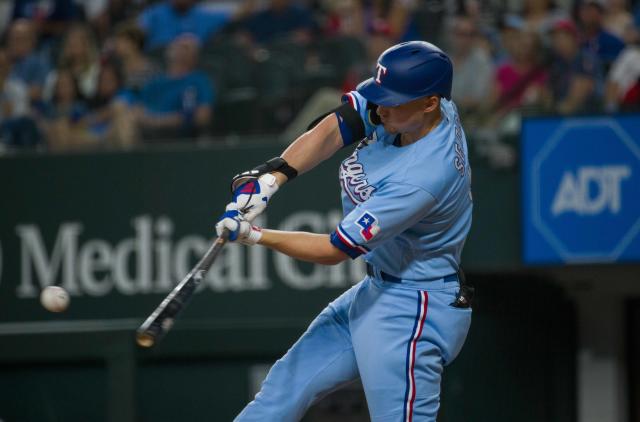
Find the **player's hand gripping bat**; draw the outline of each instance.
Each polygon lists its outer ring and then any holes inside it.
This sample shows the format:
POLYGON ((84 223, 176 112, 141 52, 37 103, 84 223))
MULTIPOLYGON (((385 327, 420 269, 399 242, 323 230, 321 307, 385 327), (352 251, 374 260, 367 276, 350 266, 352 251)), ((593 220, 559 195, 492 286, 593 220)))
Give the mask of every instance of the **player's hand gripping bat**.
POLYGON ((179 314, 186 306, 190 300, 198 286, 215 260, 225 244, 229 235, 228 231, 224 231, 214 242, 200 260, 186 276, 166 297, 154 311, 137 330, 136 338, 137 344, 141 347, 150 348, 157 344, 160 340, 171 328, 175 320, 179 314))

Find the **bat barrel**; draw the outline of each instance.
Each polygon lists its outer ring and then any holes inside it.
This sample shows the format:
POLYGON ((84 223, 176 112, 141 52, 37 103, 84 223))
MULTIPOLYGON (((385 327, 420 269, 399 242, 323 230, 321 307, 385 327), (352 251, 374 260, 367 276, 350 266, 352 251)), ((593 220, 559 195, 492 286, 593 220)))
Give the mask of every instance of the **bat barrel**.
POLYGON ((170 327, 171 323, 166 323, 173 320, 169 318, 156 317, 152 315, 139 327, 136 333, 136 341, 139 346, 145 348, 153 347, 170 327), (162 327, 168 328, 166 330, 162 327))
POLYGON ((156 341, 156 336, 152 335, 151 333, 144 331, 138 331, 136 335, 136 343, 141 347, 145 348, 149 348, 153 347, 156 341))
POLYGON ((136 342, 142 347, 149 348, 155 345, 173 325, 174 320, 187 304, 200 280, 188 276, 171 295, 166 298, 156 310, 138 329, 136 335, 136 342))
POLYGON ((162 337, 169 331, 178 315, 186 306, 192 297, 195 291, 227 240, 228 233, 226 232, 216 240, 198 263, 193 269, 171 292, 137 330, 136 335, 136 341, 139 346, 145 348, 150 348, 157 344, 162 337))

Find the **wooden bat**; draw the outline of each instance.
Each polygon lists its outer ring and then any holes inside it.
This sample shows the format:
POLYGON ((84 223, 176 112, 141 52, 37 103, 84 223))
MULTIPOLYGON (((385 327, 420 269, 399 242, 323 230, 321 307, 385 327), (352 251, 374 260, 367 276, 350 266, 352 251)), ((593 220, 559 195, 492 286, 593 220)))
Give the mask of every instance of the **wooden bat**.
POLYGON ((137 344, 141 347, 150 348, 157 344, 168 331, 170 330, 179 314, 186 306, 189 302, 198 286, 216 259, 226 242, 229 234, 226 230, 222 235, 217 238, 209 248, 201 259, 177 286, 173 289, 153 312, 137 330, 136 339, 137 344))

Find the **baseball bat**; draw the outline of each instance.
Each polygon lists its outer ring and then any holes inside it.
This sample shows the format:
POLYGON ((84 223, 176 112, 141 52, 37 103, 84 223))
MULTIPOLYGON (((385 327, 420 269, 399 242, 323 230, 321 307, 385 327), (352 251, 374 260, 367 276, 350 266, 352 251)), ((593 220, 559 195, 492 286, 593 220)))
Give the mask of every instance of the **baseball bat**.
POLYGON ((179 314, 186 306, 189 302, 198 286, 216 259, 226 242, 229 234, 226 230, 212 244, 200 260, 178 285, 173 289, 153 312, 142 324, 138 329, 136 333, 136 342, 141 347, 150 348, 157 344, 171 328, 179 314))

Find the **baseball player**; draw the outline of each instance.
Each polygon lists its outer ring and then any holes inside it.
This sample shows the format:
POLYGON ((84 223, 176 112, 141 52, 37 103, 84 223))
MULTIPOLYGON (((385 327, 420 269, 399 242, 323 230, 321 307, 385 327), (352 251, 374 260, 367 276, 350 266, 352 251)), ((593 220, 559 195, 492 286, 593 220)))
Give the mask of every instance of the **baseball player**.
POLYGON ((329 304, 315 319, 304 334, 271 369, 255 399, 237 416, 236 421, 299 421, 310 406, 331 391, 360 378, 363 385, 372 421, 435 421, 439 405, 440 384, 443 367, 453 361, 464 343, 471 321, 471 288, 464 283, 460 268, 461 251, 471 223, 472 203, 466 141, 455 105, 451 100, 452 64, 447 54, 428 42, 414 41, 392 46, 379 57, 375 74, 343 97, 343 104, 316 122, 278 157, 234 178, 233 200, 215 227, 219 235, 228 230, 230 240, 250 245, 259 244, 301 260, 330 265, 363 256, 367 264, 367 277, 329 304), (252 226, 251 221, 264 210, 271 196, 286 182, 307 171, 339 150, 356 143, 353 153, 341 163, 340 172, 344 217, 331 234, 268 230, 252 226))

